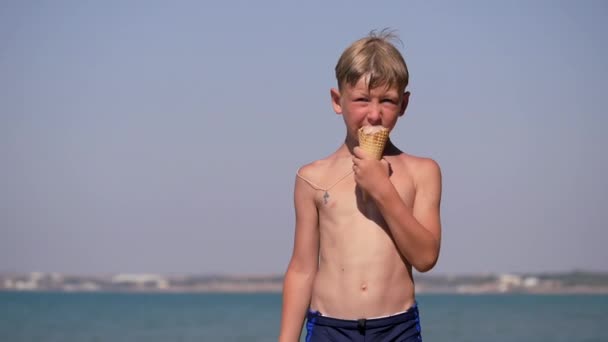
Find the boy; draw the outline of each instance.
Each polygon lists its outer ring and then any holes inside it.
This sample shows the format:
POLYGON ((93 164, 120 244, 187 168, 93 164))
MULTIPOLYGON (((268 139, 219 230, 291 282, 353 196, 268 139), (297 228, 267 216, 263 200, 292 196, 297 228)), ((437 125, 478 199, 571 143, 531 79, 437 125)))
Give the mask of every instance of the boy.
POLYGON ((284 279, 280 342, 299 341, 303 322, 307 319, 307 341, 421 341, 421 336, 411 267, 421 272, 429 271, 435 264, 439 255, 441 232, 440 215, 441 177, 439 165, 433 160, 406 154, 387 141, 382 160, 377 160, 358 147, 358 129, 367 126, 382 126, 392 130, 406 109, 410 93, 405 91, 409 76, 403 57, 391 42, 394 36, 384 31, 379 34, 373 33, 355 42, 344 51, 335 68, 338 88, 330 91, 333 108, 338 115, 342 115, 346 128, 345 142, 330 156, 302 167, 297 174, 294 191, 296 222, 293 253, 284 279))

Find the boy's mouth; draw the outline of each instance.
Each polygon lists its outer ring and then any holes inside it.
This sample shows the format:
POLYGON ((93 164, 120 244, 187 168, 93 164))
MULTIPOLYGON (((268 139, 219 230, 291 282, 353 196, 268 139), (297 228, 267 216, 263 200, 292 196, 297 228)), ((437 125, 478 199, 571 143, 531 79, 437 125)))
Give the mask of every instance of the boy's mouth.
POLYGON ((364 134, 374 134, 387 129, 381 125, 366 125, 359 128, 359 130, 364 134))

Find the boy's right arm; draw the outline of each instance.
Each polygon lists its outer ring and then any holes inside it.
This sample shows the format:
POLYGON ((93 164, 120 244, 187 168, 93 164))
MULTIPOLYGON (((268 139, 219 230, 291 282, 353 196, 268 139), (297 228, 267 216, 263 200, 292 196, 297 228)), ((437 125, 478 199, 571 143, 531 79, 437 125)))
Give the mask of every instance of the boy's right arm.
POLYGON ((318 266, 319 241, 318 214, 314 199, 315 191, 300 178, 296 177, 294 192, 294 201, 296 222, 293 252, 284 278, 283 289, 283 299, 279 342, 292 342, 299 341, 303 324, 310 302, 314 278, 316 274, 318 266))

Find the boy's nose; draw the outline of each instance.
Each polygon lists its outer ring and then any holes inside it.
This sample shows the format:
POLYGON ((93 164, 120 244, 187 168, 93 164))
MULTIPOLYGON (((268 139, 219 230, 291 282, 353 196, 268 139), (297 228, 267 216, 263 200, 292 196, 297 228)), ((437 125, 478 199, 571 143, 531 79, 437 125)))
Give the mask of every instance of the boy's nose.
POLYGON ((377 125, 381 123, 382 114, 380 108, 377 106, 372 106, 369 111, 367 117, 369 124, 373 125, 377 125))

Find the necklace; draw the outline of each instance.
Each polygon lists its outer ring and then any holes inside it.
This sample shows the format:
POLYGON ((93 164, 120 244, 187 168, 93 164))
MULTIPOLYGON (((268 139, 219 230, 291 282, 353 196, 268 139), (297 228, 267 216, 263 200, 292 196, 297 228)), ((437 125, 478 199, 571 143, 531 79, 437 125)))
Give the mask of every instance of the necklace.
POLYGON ((320 190, 324 192, 323 197, 322 195, 323 201, 323 202, 326 206, 330 197, 329 190, 333 189, 332 188, 343 180, 354 172, 354 170, 350 170, 331 185, 329 187, 325 188, 319 186, 314 183, 306 178, 302 176, 297 171, 297 176, 306 182, 310 185, 316 190, 320 190))
POLYGON ((337 180, 337 181, 326 189, 322 189, 320 190, 324 190, 323 198, 324 204, 327 204, 330 196, 328 191, 343 180, 344 179, 354 172, 354 170, 350 170, 350 171, 337 180))

